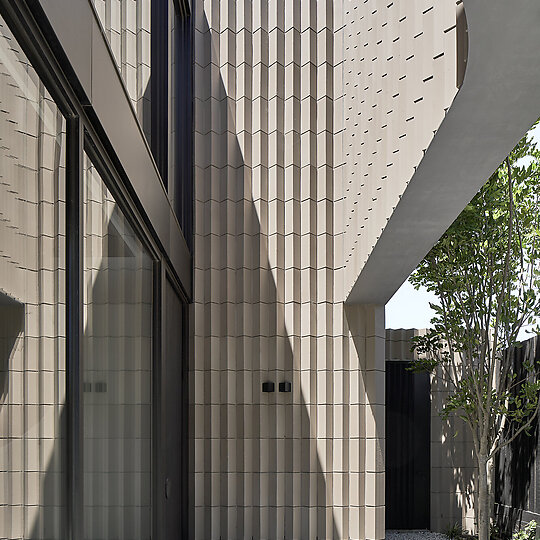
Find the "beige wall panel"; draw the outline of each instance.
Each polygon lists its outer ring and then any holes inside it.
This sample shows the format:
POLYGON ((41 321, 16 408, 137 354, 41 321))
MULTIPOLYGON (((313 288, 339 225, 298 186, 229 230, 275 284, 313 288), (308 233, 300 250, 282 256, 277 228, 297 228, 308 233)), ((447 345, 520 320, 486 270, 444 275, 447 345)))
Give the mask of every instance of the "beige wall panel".
MULTIPOLYGON (((344 306, 344 299, 358 272, 360 259, 348 255, 366 224, 374 237, 398 194, 393 188, 368 213, 369 202, 388 182, 376 179, 391 174, 396 190, 404 188, 410 175, 404 179, 405 165, 412 172, 432 134, 423 137, 415 154, 398 138, 411 108, 420 119, 433 113, 425 103, 420 114, 412 99, 428 84, 413 73, 434 72, 434 51, 447 43, 438 35, 451 16, 438 3, 432 16, 421 12, 430 6, 415 0, 405 11, 410 21, 429 17, 432 38, 413 38, 413 29, 407 27, 408 48, 420 55, 407 85, 398 78, 410 68, 392 40, 404 30, 397 13, 402 7, 372 15, 374 2, 358 5, 353 17, 353 2, 325 0, 238 0, 234 2, 198 0, 195 5, 195 286, 193 316, 194 359, 191 374, 194 415, 191 501, 191 537, 198 539, 330 539, 384 539, 384 312, 382 306, 344 306), (385 54, 396 53, 396 68, 359 58, 360 29, 374 51, 383 38, 385 54), (377 109, 368 143, 379 153, 369 169, 364 147, 364 117, 377 109), (405 94, 393 121, 382 127, 394 90, 400 84, 405 94), (387 167, 392 152, 399 147, 411 160, 387 167), (374 166, 378 172, 361 188, 353 182, 374 166), (376 22, 378 38, 373 38, 361 16, 376 22), (275 393, 262 393, 261 384, 267 380, 276 383, 275 393), (291 394, 277 392, 281 381, 292 382, 291 394), (392 81, 381 93, 376 92, 385 81, 392 81), (378 70, 367 79, 372 63, 378 70)), ((442 81, 432 90, 438 97, 448 81, 442 81)))

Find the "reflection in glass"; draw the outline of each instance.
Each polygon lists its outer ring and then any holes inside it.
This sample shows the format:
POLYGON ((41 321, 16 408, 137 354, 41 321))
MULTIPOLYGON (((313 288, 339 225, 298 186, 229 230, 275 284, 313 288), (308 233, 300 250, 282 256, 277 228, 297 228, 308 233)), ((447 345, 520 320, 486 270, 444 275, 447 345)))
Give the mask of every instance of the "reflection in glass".
POLYGON ((151 44, 151 0, 91 0, 103 27, 106 38, 111 48, 113 55, 148 141, 150 141, 150 110, 151 44))
POLYGON ((83 342, 84 480, 84 529, 86 540, 142 540, 151 538, 151 503, 152 323, 152 260, 89 159, 85 157, 84 186, 84 337, 83 342))
POLYGON ((58 109, 3 20, 0 17, 0 539, 60 539, 65 537, 63 526, 65 516, 63 484, 64 445, 65 359, 65 121, 58 109))

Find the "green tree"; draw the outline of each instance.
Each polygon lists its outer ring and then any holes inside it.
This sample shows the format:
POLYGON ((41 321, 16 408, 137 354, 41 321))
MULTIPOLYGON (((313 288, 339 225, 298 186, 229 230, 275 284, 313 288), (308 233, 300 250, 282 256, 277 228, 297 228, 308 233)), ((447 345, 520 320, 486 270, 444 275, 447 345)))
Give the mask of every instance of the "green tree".
POLYGON ((479 540, 489 540, 492 496, 489 479, 490 471, 497 452, 530 426, 538 412, 540 385, 533 362, 525 366, 525 377, 518 379, 512 369, 511 349, 517 345, 517 336, 523 325, 532 324, 540 314, 540 258, 539 202, 540 188, 540 154, 530 137, 525 136, 495 172, 422 261, 410 279, 416 288, 424 286, 438 297, 439 305, 432 304, 435 315, 432 321, 433 327, 423 336, 415 337, 413 346, 418 358, 413 364, 414 371, 426 370, 443 379, 450 392, 441 415, 457 414, 471 428, 478 471, 475 499, 477 511, 479 540))

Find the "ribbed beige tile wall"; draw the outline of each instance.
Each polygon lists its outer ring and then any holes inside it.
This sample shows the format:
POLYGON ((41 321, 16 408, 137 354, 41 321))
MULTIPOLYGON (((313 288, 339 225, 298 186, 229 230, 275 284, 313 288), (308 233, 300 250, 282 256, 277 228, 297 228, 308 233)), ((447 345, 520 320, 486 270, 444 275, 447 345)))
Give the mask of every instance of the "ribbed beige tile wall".
POLYGON ((344 15, 342 73, 334 75, 343 79, 344 109, 342 148, 344 202, 341 211, 344 221, 344 254, 347 271, 344 284, 348 294, 441 123, 457 92, 457 44, 456 21, 463 0, 411 0, 407 1, 343 0, 344 15))
MULTIPOLYGON (((365 215, 380 223, 382 210, 378 206, 368 213, 365 193, 346 194, 351 176, 362 177, 368 164, 342 154, 353 139, 358 153, 364 130, 351 124, 349 106, 361 110, 345 80, 359 82, 368 74, 349 75, 347 65, 356 61, 352 50, 364 46, 359 36, 350 30, 362 16, 372 18, 372 2, 358 4, 358 16, 351 2, 324 0, 239 0, 235 1, 195 0, 195 275, 194 280, 191 439, 191 536, 197 539, 249 539, 384 538, 384 307, 343 305, 357 268, 350 262, 343 237, 362 232, 359 225, 348 220, 355 198, 365 215), (280 381, 292 381, 292 394, 277 392, 280 381), (275 393, 261 393, 264 380, 276 383, 275 393)), ((415 40, 410 43, 436 63, 433 42, 415 40)), ((398 129, 381 132, 393 150, 398 129)), ((425 11, 424 2, 407 2, 407 12, 425 11)), ((406 186, 400 175, 395 186, 406 186)), ((373 89, 373 101, 383 98, 373 89)), ((403 29, 395 22, 396 36, 403 29)), ((431 119, 432 108, 423 113, 431 119)))
MULTIPOLYGON (((456 523, 472 533, 475 531, 475 519, 473 505, 474 460, 472 436, 469 429, 463 421, 454 415, 445 420, 441 417, 440 412, 449 393, 444 382, 439 378, 431 376, 431 518, 431 530, 443 532, 456 523)), ((423 334, 425 330, 408 329, 386 330, 386 359, 391 360, 410 360, 414 357, 411 351, 411 338, 415 335, 423 334)))

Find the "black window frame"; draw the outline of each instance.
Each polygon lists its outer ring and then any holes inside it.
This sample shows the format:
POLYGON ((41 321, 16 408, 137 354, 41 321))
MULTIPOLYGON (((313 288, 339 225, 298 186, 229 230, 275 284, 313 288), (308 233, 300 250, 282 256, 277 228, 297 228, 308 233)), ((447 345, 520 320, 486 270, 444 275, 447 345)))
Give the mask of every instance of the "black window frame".
POLYGON ((173 12, 169 16, 174 17, 176 30, 174 42, 170 43, 176 59, 175 69, 172 73, 172 83, 176 88, 176 106, 171 112, 175 120, 177 131, 176 150, 171 158, 175 163, 175 177, 169 180, 172 184, 172 199, 173 207, 189 249, 193 254, 194 178, 194 16, 193 7, 188 0, 171 0, 174 6, 173 12))
POLYGON ((168 35, 169 14, 167 1, 152 0, 151 5, 151 47, 150 104, 150 147, 163 183, 169 193, 168 171, 169 147, 169 126, 168 119, 169 99, 168 76, 169 72, 168 35))
POLYGON ((194 160, 194 116, 193 112, 194 92, 194 52, 193 48, 194 32, 194 18, 192 8, 188 0, 152 0, 151 5, 151 45, 150 110, 149 143, 152 154, 190 252, 193 252, 193 211, 194 197, 193 182, 194 160), (172 147, 171 143, 172 127, 169 120, 174 121, 176 138, 172 147), (176 101, 172 101, 172 89, 174 85, 176 101), (174 24, 175 32, 171 34, 171 24, 174 24), (173 70, 171 53, 175 61, 173 70))

